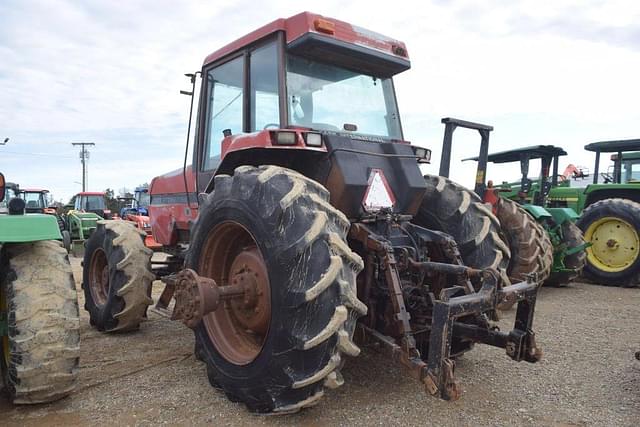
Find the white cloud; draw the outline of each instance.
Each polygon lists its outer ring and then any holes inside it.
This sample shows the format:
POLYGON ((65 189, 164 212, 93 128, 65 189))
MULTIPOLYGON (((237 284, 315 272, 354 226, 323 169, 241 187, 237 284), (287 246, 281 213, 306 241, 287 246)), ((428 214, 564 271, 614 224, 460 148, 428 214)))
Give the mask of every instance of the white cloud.
MULTIPOLYGON (((640 8, 635 1, 558 1, 543 5, 534 0, 479 2, 469 0, 445 2, 354 2, 330 1, 321 3, 281 1, 267 3, 220 1, 77 2, 61 1, 3 1, 0 7, 0 137, 9 136, 12 142, 0 149, 0 168, 10 180, 33 186, 48 185, 57 197, 67 198, 77 190, 81 167, 72 141, 87 140, 96 142, 89 169, 92 189, 131 187, 182 164, 189 100, 177 92, 189 86, 182 73, 199 69, 206 55, 234 39, 274 19, 310 9, 407 42, 413 68, 395 79, 406 139, 433 148, 435 159, 439 158, 442 133, 441 117, 452 116, 493 124, 492 152, 520 145, 551 143, 564 146, 571 152, 567 161, 592 164, 592 156, 581 149, 583 145, 594 140, 636 137, 640 113, 635 104, 640 94, 636 71, 640 68, 640 8), (52 153, 51 158, 24 153, 52 153)), ((453 177, 471 186, 474 165, 459 165, 457 160, 477 152, 477 135, 457 131, 453 177)), ((426 170, 437 171, 437 161, 426 170)), ((517 175, 517 167, 506 172, 517 175)))

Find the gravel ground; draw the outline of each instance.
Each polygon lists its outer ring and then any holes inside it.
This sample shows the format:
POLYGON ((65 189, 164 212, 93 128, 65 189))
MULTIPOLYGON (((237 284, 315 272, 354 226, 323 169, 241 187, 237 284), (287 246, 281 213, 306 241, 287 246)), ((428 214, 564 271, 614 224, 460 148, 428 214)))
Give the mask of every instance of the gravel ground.
MULTIPOLYGON (((153 312, 138 332, 103 336, 90 328, 86 311, 81 313, 82 350, 78 390, 69 398, 52 404, 27 407, 13 407, 0 399, 0 424, 25 426, 106 424, 131 425, 182 424, 249 425, 524 425, 578 426, 589 425, 638 425, 640 421, 640 362, 634 359, 634 352, 640 349, 639 319, 640 289, 620 289, 577 283, 565 288, 542 288, 536 314, 537 339, 544 352, 544 359, 536 365, 512 362, 500 349, 480 346, 458 360, 456 374, 465 392, 457 402, 445 402, 429 397, 419 384, 372 347, 366 347, 358 358, 349 361, 344 369, 345 386, 327 393, 318 406, 294 415, 276 417, 251 415, 242 405, 229 402, 222 393, 211 388, 207 382, 204 366, 193 357, 193 334, 185 327, 153 312)), ((513 320, 513 313, 508 313, 501 322, 504 331, 513 320)), ((80 270, 78 259, 72 259, 79 290, 80 270)))

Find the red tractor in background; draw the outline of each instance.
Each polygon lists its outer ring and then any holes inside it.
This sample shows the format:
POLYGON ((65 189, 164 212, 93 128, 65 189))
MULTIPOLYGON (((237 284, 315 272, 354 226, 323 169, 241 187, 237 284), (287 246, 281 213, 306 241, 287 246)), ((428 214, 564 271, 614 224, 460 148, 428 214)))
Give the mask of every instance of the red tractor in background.
MULTIPOLYGON (((192 164, 187 166, 188 140, 183 168, 152 180, 149 214, 154 237, 171 258, 161 275, 151 269, 152 250, 144 246, 144 232, 124 221, 101 221, 85 246, 83 286, 92 325, 105 332, 138 328, 151 304, 151 282, 158 276, 166 286, 156 306, 166 309, 174 297, 173 315, 195 331, 195 355, 206 364, 210 383, 255 412, 290 413, 317 403, 326 389, 342 385, 340 370, 346 358, 361 352, 353 337, 376 341, 432 394, 445 399, 457 399, 461 393, 454 377, 454 359, 478 342, 503 348, 512 360, 536 362, 540 357, 532 327, 538 284, 533 279, 511 284, 504 279, 510 251, 498 241, 499 222, 472 191, 455 187, 462 204, 452 212, 441 212, 444 221, 457 220, 469 238, 462 247, 449 235, 423 227, 417 218, 420 210, 430 208, 423 200, 426 186, 418 165, 429 161, 430 150, 410 145, 403 137, 392 77, 411 67, 404 43, 337 20, 310 13, 303 13, 267 24, 208 56, 200 72, 190 74, 192 103, 198 74, 202 77, 192 164), (518 301, 515 325, 510 332, 500 332, 493 323, 498 303, 518 301), (478 265, 464 266, 462 253, 477 252, 478 265)), ((452 184, 442 179, 439 190, 452 184)))

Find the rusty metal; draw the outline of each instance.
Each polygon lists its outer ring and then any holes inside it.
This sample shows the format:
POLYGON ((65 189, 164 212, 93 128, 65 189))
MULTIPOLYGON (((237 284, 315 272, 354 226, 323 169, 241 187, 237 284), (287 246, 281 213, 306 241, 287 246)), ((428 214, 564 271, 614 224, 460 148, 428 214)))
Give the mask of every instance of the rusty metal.
POLYGON ((394 360, 404 366, 413 377, 421 381, 428 393, 446 400, 456 400, 461 396, 461 390, 454 377, 455 365, 452 355, 460 353, 460 343, 482 343, 505 349, 508 356, 517 361, 537 362, 543 356, 536 344, 532 326, 538 284, 534 278, 503 288, 498 271, 492 269, 478 270, 461 265, 455 243, 448 238, 408 224, 395 224, 392 217, 388 216, 386 225, 374 222, 352 224, 349 238, 361 243, 366 254, 363 298, 369 307, 375 307, 381 291, 373 294, 375 272, 384 273, 377 276, 377 281, 383 281, 391 307, 381 318, 373 315, 366 324, 360 323, 361 330, 378 341, 394 360), (518 302, 518 307, 514 329, 506 334, 490 324, 487 315, 495 311, 496 306, 506 301, 518 302), (401 230, 410 235, 413 246, 419 248, 428 243, 436 246, 452 263, 437 262, 427 259, 403 245, 403 237, 392 230, 401 230), (419 331, 412 330, 412 318, 403 300, 412 292, 418 292, 417 299, 427 305, 427 314, 418 314, 419 331), (446 281, 445 285, 427 286, 428 297, 420 297, 420 277, 444 278, 448 275, 458 277, 453 283, 446 281), (416 334, 427 334, 426 355, 421 355, 414 339, 416 334), (480 288, 477 292, 471 285, 469 278, 480 279, 480 288), (386 323, 387 334, 382 333, 378 322, 386 323), (458 347, 452 351, 454 339, 458 347), (395 253, 402 259, 398 263, 395 253))
POLYGON ((483 270, 480 270, 460 265, 442 263, 438 262, 424 261, 426 262, 419 262, 409 259, 409 264, 412 268, 428 272, 436 272, 450 274, 459 274, 469 278, 474 277, 479 277, 483 274, 483 270))
POLYGON ((196 272, 190 269, 184 269, 178 273, 175 279, 175 303, 172 320, 181 320, 187 326, 194 329, 200 322, 204 316, 218 309, 220 302, 225 300, 238 299, 242 298, 246 300, 247 296, 251 294, 250 287, 245 284, 241 284, 219 287, 213 279, 199 276, 196 272))
POLYGON ((109 291, 109 266, 107 256, 103 249, 99 248, 93 252, 90 262, 89 269, 89 289, 95 303, 99 306, 104 306, 107 302, 109 291))

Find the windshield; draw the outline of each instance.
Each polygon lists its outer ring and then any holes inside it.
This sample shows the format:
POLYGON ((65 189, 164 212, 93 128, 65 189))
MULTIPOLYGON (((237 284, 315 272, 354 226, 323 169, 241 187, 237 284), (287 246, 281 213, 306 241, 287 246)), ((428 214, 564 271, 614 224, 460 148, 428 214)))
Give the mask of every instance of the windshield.
POLYGON ((287 88, 289 123, 318 130, 344 131, 396 139, 402 139, 400 123, 391 79, 387 78, 383 79, 358 73, 339 67, 295 56, 289 55, 287 61, 287 88))
POLYGON ((38 192, 21 192, 20 197, 25 201, 27 209, 40 208, 45 208, 45 202, 42 193, 38 192))
POLYGON ((150 205, 150 196, 148 192, 139 192, 138 195, 138 200, 137 202, 139 207, 146 207, 150 205))
POLYGON ((105 202, 103 196, 83 196, 83 204, 82 209, 89 211, 92 210, 105 210, 105 202))

